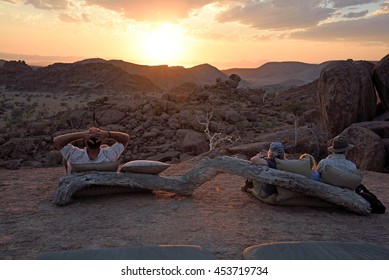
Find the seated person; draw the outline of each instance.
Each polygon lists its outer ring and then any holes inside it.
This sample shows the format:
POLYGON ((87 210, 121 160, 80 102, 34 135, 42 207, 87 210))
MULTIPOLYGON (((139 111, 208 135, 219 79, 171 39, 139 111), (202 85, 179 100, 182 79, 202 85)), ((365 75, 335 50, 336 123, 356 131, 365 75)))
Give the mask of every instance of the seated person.
MULTIPOLYGON (((268 152, 267 150, 267 155, 266 157, 261 153, 251 158, 250 160, 253 164, 257 165, 261 165, 268 166, 268 167, 276 169, 276 164, 275 159, 277 158, 282 159, 286 159, 283 144, 279 142, 272 142, 270 145, 268 152)), ((272 194, 277 193, 277 189, 275 185, 269 184, 264 184, 262 187, 262 195, 266 197, 272 195, 272 194)), ((242 187, 242 191, 247 191, 248 188, 252 188, 253 186, 252 181, 248 180, 246 180, 246 185, 242 187)))
POLYGON ((328 148, 328 151, 332 153, 326 158, 320 161, 317 168, 319 173, 322 173, 326 165, 330 165, 339 169, 347 171, 357 171, 356 165, 352 162, 346 159, 347 152, 355 146, 349 144, 346 138, 338 136, 333 139, 333 145, 328 148))
MULTIPOLYGON (((333 145, 328 148, 328 151, 332 153, 326 158, 320 161, 318 165, 318 172, 322 174, 325 169, 327 165, 334 167, 337 169, 349 172, 354 172, 358 170, 355 164, 346 158, 347 152, 355 146, 348 143, 347 139, 341 136, 338 136, 333 139, 333 145)), ((355 188, 355 192, 360 195, 369 202, 372 209, 372 213, 378 213, 382 214, 385 213, 386 208, 376 196, 372 193, 362 184, 361 184, 355 188)))
POLYGON ((105 131, 95 127, 92 127, 85 131, 66 134, 57 136, 53 139, 54 145, 60 151, 66 162, 65 168, 69 175, 72 171, 72 164, 102 163, 113 162, 117 161, 127 146, 129 141, 129 135, 125 133, 114 131, 105 131), (71 143, 77 140, 83 139, 85 143, 85 148, 82 149, 74 146, 71 143), (108 138, 112 139, 117 142, 111 146, 102 145, 102 141, 108 138))

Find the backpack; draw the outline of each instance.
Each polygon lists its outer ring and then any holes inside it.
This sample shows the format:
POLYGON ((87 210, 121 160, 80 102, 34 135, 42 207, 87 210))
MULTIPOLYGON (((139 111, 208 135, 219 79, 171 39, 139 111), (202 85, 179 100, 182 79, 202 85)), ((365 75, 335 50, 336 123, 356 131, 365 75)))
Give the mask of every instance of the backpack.
POLYGON ((368 201, 372 210, 371 212, 374 213, 382 214, 385 213, 386 208, 376 196, 372 193, 364 186, 361 183, 355 190, 355 192, 361 196, 366 200, 368 201))

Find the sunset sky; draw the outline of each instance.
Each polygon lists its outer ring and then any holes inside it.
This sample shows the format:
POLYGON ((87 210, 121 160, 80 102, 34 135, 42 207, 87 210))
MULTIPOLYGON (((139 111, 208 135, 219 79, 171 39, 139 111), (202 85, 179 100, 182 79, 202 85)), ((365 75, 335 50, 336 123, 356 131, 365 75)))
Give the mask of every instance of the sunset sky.
POLYGON ((120 59, 138 64, 153 65, 163 64, 190 67, 204 63, 208 63, 220 69, 226 69, 236 67, 257 67, 268 61, 298 61, 310 63, 319 63, 329 60, 343 59, 366 60, 379 60, 389 53, 389 0, 213 0, 129 0, 0 0, 0 60, 22 59, 27 62, 54 61, 71 62, 87 58, 120 59), (24 54, 18 56, 11 54, 24 54))

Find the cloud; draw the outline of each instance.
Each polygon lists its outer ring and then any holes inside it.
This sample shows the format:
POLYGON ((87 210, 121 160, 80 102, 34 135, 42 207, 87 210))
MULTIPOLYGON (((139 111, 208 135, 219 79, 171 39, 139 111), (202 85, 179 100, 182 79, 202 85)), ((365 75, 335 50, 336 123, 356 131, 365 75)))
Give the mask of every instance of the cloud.
POLYGON ((335 8, 342 8, 352 6, 356 6, 366 4, 376 3, 380 1, 378 0, 332 0, 333 3, 335 8))
POLYGON ((180 19, 188 16, 188 15, 194 8, 195 10, 215 1, 209 0, 163 0, 165 1, 157 0, 150 0, 146 1, 142 0, 133 0, 129 1, 125 0, 112 0, 108 1, 104 0, 85 0, 86 4, 98 6, 111 10, 122 13, 127 17, 139 21, 174 20, 180 19))
POLYGON ((239 5, 232 6, 227 10, 219 14, 216 18, 219 22, 237 22, 254 27, 258 29, 282 30, 286 30, 302 28, 306 28, 318 24, 319 22, 328 18, 335 12, 335 9, 323 6, 321 0, 306 1, 294 0, 287 1, 285 0, 271 0, 259 2, 246 0, 241 2, 239 5))
POLYGON ((368 14, 368 10, 364 10, 366 11, 356 12, 351 12, 343 16, 345 18, 359 18, 364 16, 368 14))
POLYGON ((389 38, 387 28, 389 25, 389 13, 380 13, 375 16, 353 20, 335 22, 324 24, 310 28, 304 31, 300 31, 292 33, 291 38, 298 39, 324 41, 349 40, 347 41, 359 40, 363 42, 380 42, 389 45, 389 38))
POLYGON ((19 3, 18 2, 17 0, 0 0, 1 1, 10 3, 15 4, 19 3))
POLYGON ((35 8, 49 10, 62 10, 66 9, 69 5, 69 1, 67 0, 26 0, 25 3, 33 5, 35 8))
POLYGON ((82 14, 78 16, 79 15, 73 15, 65 13, 62 13, 58 15, 58 17, 59 19, 65 22, 71 23, 88 22, 90 21, 89 16, 86 14, 82 14))

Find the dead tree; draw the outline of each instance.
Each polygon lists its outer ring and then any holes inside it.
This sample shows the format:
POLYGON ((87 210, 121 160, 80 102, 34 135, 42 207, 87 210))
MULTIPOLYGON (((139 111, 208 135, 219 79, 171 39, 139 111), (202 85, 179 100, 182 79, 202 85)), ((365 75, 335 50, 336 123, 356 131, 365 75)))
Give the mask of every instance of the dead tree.
POLYGON ((181 195, 191 195, 193 191, 207 181, 210 180, 220 173, 228 173, 237 175, 262 182, 276 185, 333 203, 351 211, 364 215, 369 214, 371 210, 369 203, 353 191, 309 179, 301 175, 284 171, 273 169, 263 166, 254 165, 249 161, 226 156, 223 156, 212 159, 206 158, 202 160, 190 170, 181 176, 175 177, 165 177, 157 175, 134 173, 98 172, 76 173, 62 177, 57 187, 54 204, 61 205, 65 205, 71 202, 72 195, 76 193, 77 191, 89 186, 120 186, 129 188, 135 190, 159 190, 171 192, 181 195))

